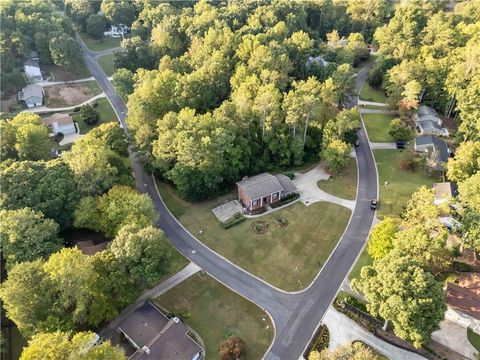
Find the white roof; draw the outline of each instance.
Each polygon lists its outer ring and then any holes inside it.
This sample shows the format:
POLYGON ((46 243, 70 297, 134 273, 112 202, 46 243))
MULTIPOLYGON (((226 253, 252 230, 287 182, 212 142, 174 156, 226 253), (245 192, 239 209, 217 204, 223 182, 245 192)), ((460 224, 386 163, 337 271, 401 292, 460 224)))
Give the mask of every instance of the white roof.
POLYGON ((40 77, 42 76, 38 62, 32 61, 26 61, 24 64, 24 70, 27 76, 27 77, 31 78, 36 77, 40 77))

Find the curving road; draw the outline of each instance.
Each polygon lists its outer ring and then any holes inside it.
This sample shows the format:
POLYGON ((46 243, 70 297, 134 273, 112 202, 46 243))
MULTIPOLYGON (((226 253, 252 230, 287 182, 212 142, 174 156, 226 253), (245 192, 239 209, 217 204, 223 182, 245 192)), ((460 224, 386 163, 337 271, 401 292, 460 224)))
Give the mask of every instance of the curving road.
MULTIPOLYGON (((377 178, 375 164, 363 126, 359 132, 360 146, 356 148, 359 180, 356 205, 346 230, 341 240, 311 285, 301 292, 289 293, 276 288, 235 265, 204 245, 184 229, 180 223, 172 216, 159 196, 152 177, 146 174, 136 159, 136 154, 131 151, 132 167, 139 191, 149 194, 160 214, 160 219, 157 225, 163 230, 172 244, 184 255, 217 280, 261 307, 271 316, 276 330, 274 340, 264 358, 270 360, 294 360, 299 359, 350 269, 364 245, 375 214, 369 207, 370 200, 377 197, 377 178)), ((125 120, 127 112, 126 105, 116 93, 112 85, 96 60, 102 53, 91 52, 77 36, 87 66, 112 104, 122 126, 127 129, 125 120)), ((360 72, 356 79, 357 93, 367 76, 368 68, 360 72)), ((349 106, 355 105, 359 99, 355 98, 349 106)))

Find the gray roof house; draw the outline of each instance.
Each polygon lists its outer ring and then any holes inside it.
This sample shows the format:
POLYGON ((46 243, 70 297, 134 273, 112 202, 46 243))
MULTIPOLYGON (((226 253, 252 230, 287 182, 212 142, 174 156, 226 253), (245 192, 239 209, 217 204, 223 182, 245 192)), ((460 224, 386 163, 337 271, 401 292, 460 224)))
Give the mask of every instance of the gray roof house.
POLYGON ((297 188, 290 178, 282 174, 272 175, 268 173, 264 173, 251 177, 246 177, 241 181, 237 183, 238 193, 238 197, 242 204, 249 210, 256 209, 278 201, 282 198, 290 194, 297 192, 297 188))
POLYGON ((421 135, 429 135, 448 136, 449 134, 447 129, 443 128, 439 125, 437 121, 431 120, 429 119, 419 118, 417 126, 421 135))
MULTIPOLYGON (((438 152, 439 160, 438 158, 440 164, 444 164, 448 161, 449 155, 449 151, 447 146, 445 142, 435 136, 428 135, 426 136, 421 136, 416 138, 414 147, 416 152, 430 152, 434 150, 438 152)), ((441 165, 437 168, 444 168, 441 165)))
POLYGON ((20 91, 18 93, 18 97, 19 101, 24 101, 27 107, 30 108, 41 106, 43 105, 43 100, 44 94, 43 87, 37 84, 30 84, 25 87, 20 91))
POLYGON ((158 309, 152 304, 147 302, 131 314, 119 325, 118 330, 122 332, 128 340, 137 350, 134 354, 129 357, 129 360, 197 360, 201 358, 203 354, 203 348, 188 335, 188 328, 176 317, 169 319, 158 309))
POLYGON ((428 106, 423 105, 419 107, 417 113, 419 118, 420 117, 428 115, 433 116, 438 118, 439 117, 437 112, 432 108, 428 106))
POLYGON ((26 60, 24 63, 24 71, 30 83, 42 82, 43 78, 38 61, 38 57, 37 60, 26 60))

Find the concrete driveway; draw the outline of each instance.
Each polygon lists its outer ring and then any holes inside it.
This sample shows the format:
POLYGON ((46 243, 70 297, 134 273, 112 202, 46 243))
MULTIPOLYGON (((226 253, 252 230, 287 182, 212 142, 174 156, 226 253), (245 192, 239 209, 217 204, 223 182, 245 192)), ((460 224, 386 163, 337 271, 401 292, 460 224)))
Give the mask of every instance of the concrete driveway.
POLYGON ((391 149, 397 149, 396 147, 396 143, 392 143, 374 142, 370 142, 370 146, 372 150, 391 149))
POLYGON ((327 180, 331 177, 323 168, 321 163, 314 168, 306 173, 295 173, 295 178, 292 180, 299 190, 300 196, 300 201, 307 206, 317 202, 324 201, 334 203, 346 207, 351 210, 353 210, 355 206, 355 201, 343 199, 330 194, 322 190, 317 185, 318 180, 327 180))
POLYGON ((454 351, 465 357, 467 359, 473 360, 477 359, 478 351, 472 346, 468 340, 467 335, 467 330, 464 328, 449 320, 445 320, 440 323, 440 329, 436 331, 432 334, 432 339, 454 351))

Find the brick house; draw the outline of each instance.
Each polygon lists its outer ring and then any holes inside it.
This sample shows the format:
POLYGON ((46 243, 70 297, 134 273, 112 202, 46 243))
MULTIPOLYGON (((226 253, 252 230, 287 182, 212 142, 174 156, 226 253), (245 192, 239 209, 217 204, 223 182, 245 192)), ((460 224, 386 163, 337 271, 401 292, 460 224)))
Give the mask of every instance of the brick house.
POLYGON ((238 198, 244 208, 250 211, 264 207, 269 204, 277 202, 284 197, 298 191, 291 179, 282 174, 272 175, 268 173, 263 173, 252 177, 245 177, 242 181, 237 182, 238 194, 238 198))

